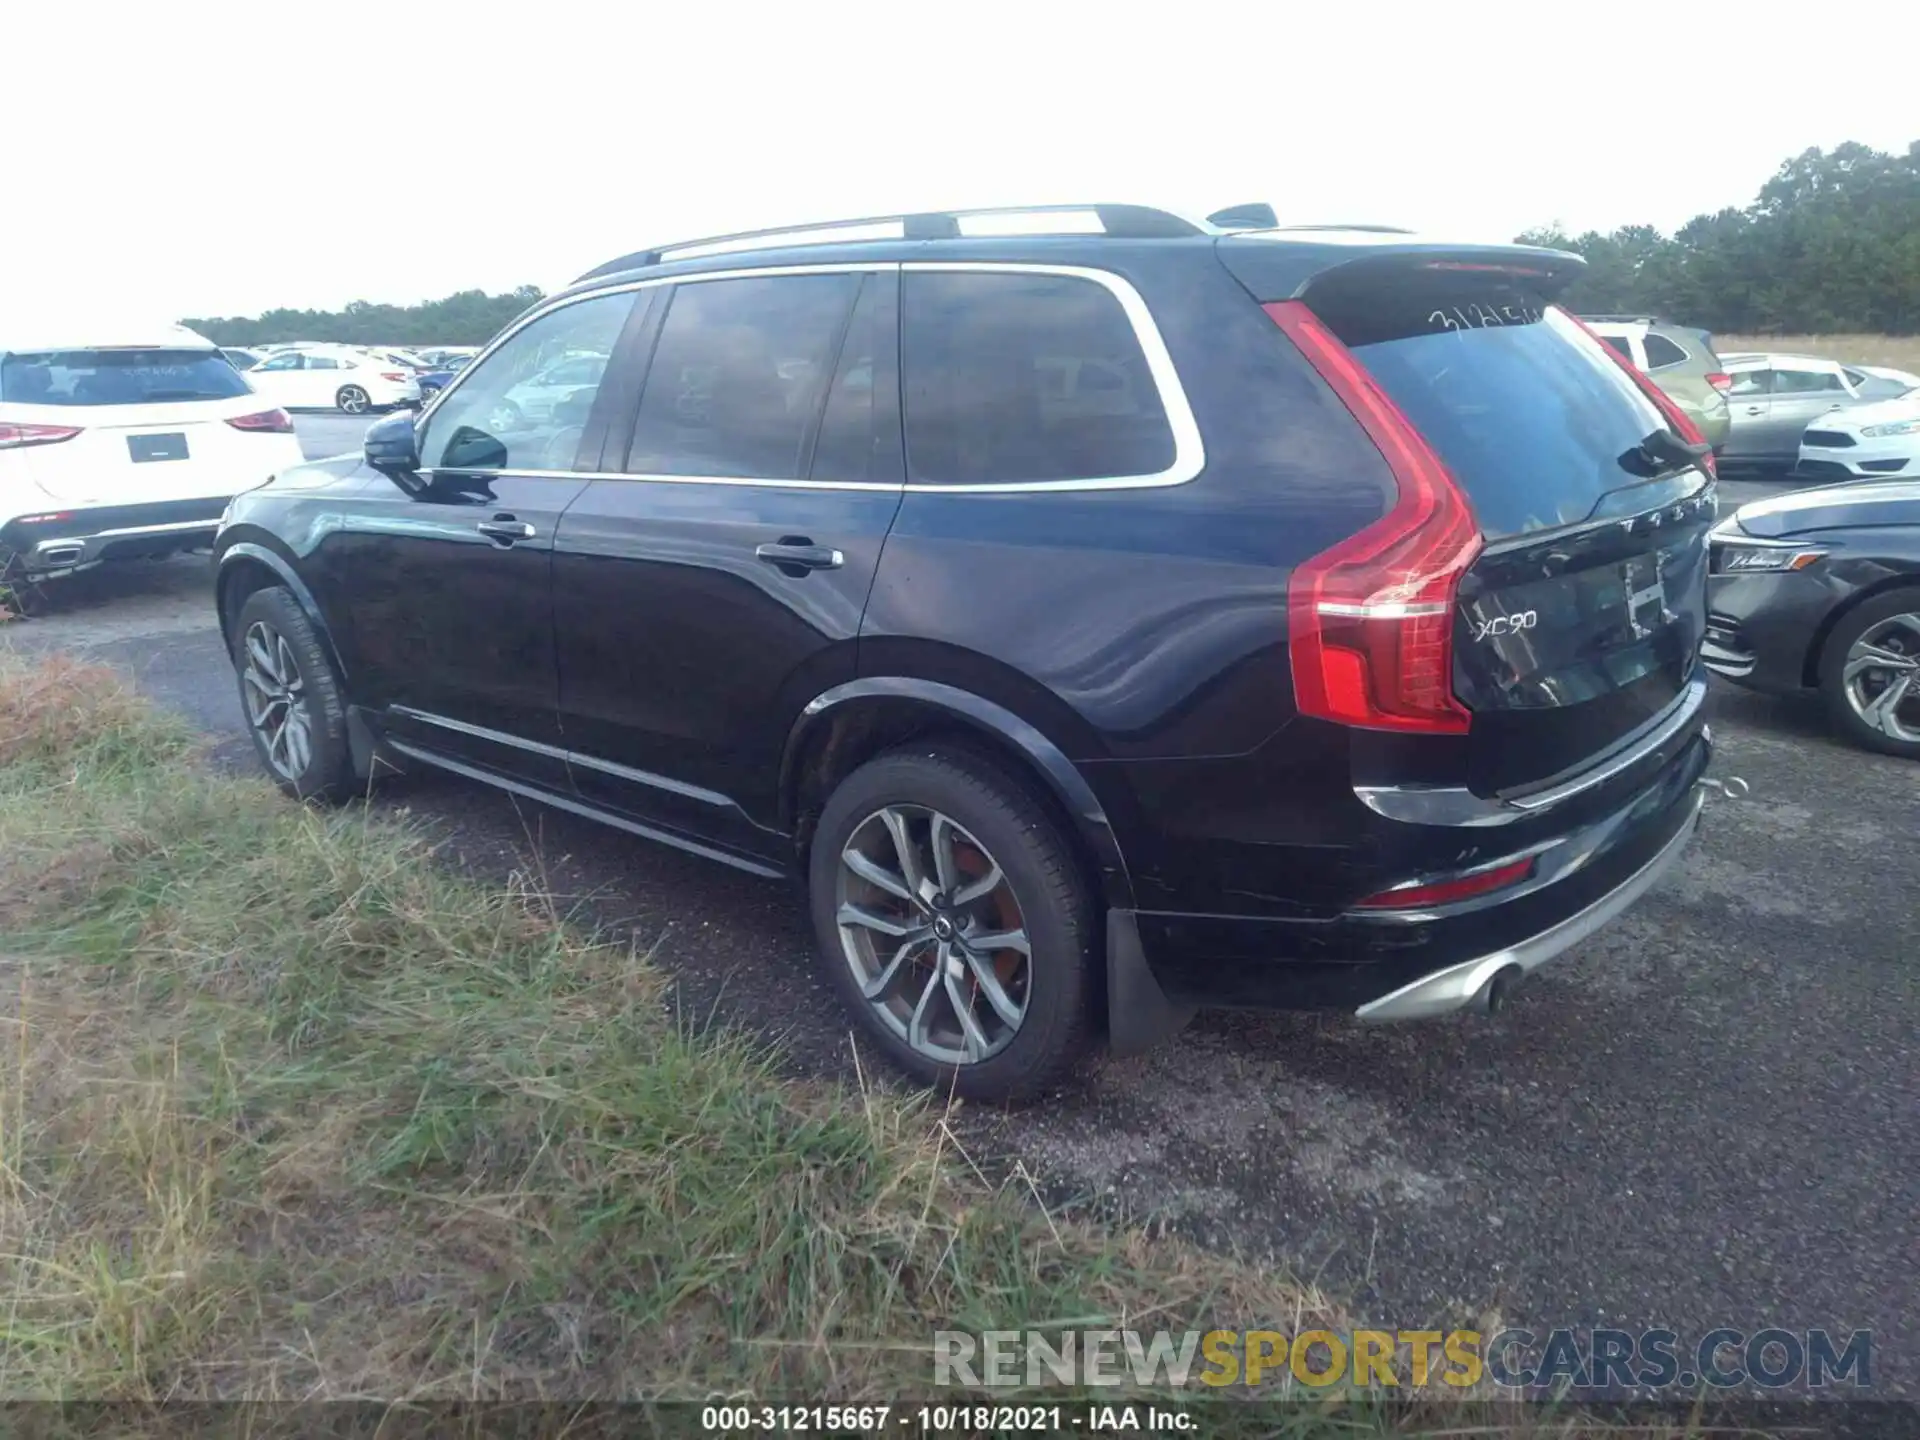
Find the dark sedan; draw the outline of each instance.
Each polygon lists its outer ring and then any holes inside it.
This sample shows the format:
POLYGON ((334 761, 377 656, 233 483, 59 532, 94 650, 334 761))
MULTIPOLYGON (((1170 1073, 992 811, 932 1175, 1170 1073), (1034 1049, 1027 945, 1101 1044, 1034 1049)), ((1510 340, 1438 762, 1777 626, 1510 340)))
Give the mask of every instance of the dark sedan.
POLYGON ((1778 694, 1818 692, 1838 732, 1866 748, 1920 759, 1920 482, 1862 482, 1801 491, 1750 504, 1717 526, 1711 535, 1712 567, 1704 660, 1713 672, 1755 690, 1778 694))

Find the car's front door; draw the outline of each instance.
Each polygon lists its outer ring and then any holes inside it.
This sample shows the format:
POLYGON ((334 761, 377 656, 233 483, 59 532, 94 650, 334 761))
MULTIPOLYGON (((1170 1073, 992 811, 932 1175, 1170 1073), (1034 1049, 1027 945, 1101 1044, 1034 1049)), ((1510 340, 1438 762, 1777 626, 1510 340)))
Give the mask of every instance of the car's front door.
POLYGON ((807 701, 856 675, 855 650, 866 599, 903 490, 897 382, 897 277, 893 269, 683 280, 656 305, 658 331, 631 435, 611 435, 603 470, 564 516, 556 543, 555 580, 561 719, 578 792, 589 801, 738 854, 773 855, 777 780, 783 741, 807 701))
POLYGON ((1731 384, 1727 397, 1730 419, 1730 431, 1722 451, 1722 459, 1756 461, 1764 458, 1771 415, 1773 374, 1769 366, 1761 365, 1733 369, 1730 373, 1731 384))
POLYGON ((334 612, 348 615, 347 662, 354 698, 401 747, 566 791, 568 782, 556 712, 557 690, 552 597, 552 546, 562 515, 587 484, 580 453, 591 428, 599 386, 584 387, 541 421, 494 429, 500 398, 557 350, 590 343, 610 351, 635 307, 633 291, 565 303, 524 325, 461 379, 420 424, 419 493, 393 486, 373 491, 355 505, 344 534, 329 539, 334 612))

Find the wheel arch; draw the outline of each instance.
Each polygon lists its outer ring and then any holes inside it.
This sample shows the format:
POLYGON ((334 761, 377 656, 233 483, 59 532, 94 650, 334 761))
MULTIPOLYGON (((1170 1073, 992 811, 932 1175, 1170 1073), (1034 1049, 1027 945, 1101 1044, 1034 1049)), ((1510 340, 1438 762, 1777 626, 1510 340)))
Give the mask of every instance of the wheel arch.
POLYGON ((1133 889, 1119 837, 1106 809, 1068 755, 1039 729, 1004 706, 956 686, 920 678, 874 676, 848 682, 824 692, 807 705, 790 730, 782 756, 780 776, 780 822, 804 848, 812 815, 838 781, 873 756, 919 737, 948 736, 977 746, 1032 783, 1038 796, 1064 824, 1107 908, 1133 909, 1133 889))
POLYGON ((249 596, 259 590, 277 585, 287 588, 315 628, 344 687, 348 677, 337 643, 315 598, 289 561, 268 546, 250 541, 237 541, 226 546, 220 552, 216 577, 216 607, 222 638, 231 646, 233 621, 249 596))
POLYGON ((1905 588, 1920 590, 1920 568, 1892 574, 1862 587, 1832 607, 1821 620, 1808 646, 1802 669, 1802 685, 1810 689, 1818 689, 1820 682, 1820 671, 1827 645, 1843 621, 1863 605, 1889 593, 1905 588))

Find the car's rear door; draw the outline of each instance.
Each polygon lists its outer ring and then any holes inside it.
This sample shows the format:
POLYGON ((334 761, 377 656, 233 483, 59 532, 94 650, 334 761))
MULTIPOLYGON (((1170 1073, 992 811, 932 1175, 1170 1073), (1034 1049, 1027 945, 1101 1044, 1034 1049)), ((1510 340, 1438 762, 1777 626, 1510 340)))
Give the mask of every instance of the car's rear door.
POLYGON ((1803 366, 1781 358, 1773 363, 1773 393, 1766 427, 1763 432, 1763 458, 1789 464, 1798 457, 1801 439, 1809 424, 1832 410, 1843 407, 1853 400, 1837 368, 1803 366))
POLYGON ((625 291, 570 301, 527 322, 476 364, 421 422, 419 487, 379 486, 356 498, 308 564, 330 613, 346 616, 344 643, 350 688, 390 737, 408 749, 563 791, 569 788, 558 723, 552 575, 553 542, 562 515, 589 482, 581 461, 601 387, 588 386, 540 421, 495 428, 501 395, 567 346, 591 342, 611 351, 635 309, 635 292, 625 291))
POLYGON ((566 512, 556 541, 555 604, 561 721, 579 795, 593 803, 737 855, 772 854, 778 765, 784 738, 807 701, 856 674, 855 646, 879 555, 899 504, 903 481, 897 383, 897 274, 885 265, 770 275, 686 276, 656 301, 651 359, 631 433, 610 435, 603 470, 566 512))

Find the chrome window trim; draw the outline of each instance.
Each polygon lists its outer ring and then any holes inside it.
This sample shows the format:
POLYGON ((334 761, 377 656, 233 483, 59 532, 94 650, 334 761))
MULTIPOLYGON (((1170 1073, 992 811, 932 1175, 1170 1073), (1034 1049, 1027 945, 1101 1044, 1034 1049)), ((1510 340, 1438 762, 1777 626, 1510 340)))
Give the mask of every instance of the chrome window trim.
MULTIPOLYGON (((424 407, 415 425, 423 423, 498 349, 523 329, 559 309, 604 296, 672 285, 743 278, 835 273, 946 272, 1035 274, 1076 278, 1098 284, 1116 299, 1129 320, 1152 377, 1175 443, 1173 462, 1155 474, 1042 481, 985 482, 960 484, 864 482, 668 474, 611 470, 589 472, 510 469, 492 472, 534 478, 612 480, 785 489, 940 494, 1026 494, 1168 488, 1189 483, 1206 468, 1204 441, 1173 360, 1148 306, 1135 287, 1121 275, 1097 268, 1026 262, 967 261, 848 262, 734 269, 629 281, 561 298, 525 315, 497 337, 424 407)), ((421 474, 479 473, 421 466, 421 474)))
MULTIPOLYGON (((1118 301, 1131 324, 1153 380, 1175 443, 1174 458, 1167 468, 1154 474, 1057 480, 949 484, 909 482, 904 488, 910 493, 973 494, 1008 494, 1169 488, 1193 481, 1205 467, 1204 443, 1181 380, 1149 307, 1131 283, 1114 272, 1096 268, 1023 262, 954 261, 908 261, 900 265, 904 272, 1033 274, 1081 279, 1101 285, 1118 301)), ((903 377, 902 426, 906 425, 903 377)))

